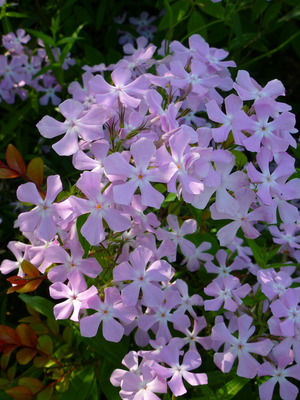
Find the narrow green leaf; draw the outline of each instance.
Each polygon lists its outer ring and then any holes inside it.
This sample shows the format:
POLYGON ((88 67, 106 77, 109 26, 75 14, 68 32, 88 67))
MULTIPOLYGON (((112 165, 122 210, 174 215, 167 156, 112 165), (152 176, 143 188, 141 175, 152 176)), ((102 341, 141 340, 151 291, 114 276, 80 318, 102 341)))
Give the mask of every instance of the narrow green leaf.
POLYGON ((218 19, 220 19, 224 18, 225 13, 225 9, 222 5, 221 3, 212 3, 212 1, 210 0, 201 0, 198 4, 198 5, 202 10, 205 13, 218 19))
POLYGON ((53 67, 58 67, 61 65, 57 63, 53 63, 55 64, 52 64, 42 68, 39 72, 34 75, 32 79, 34 79, 39 76, 47 72, 48 71, 53 69, 53 67))
POLYGON ((251 21, 253 22, 257 20, 268 6, 269 5, 268 0, 256 0, 253 5, 252 10, 251 21))
POLYGON ((281 9, 281 3, 273 3, 268 9, 264 15, 262 23, 263 28, 264 27, 268 24, 275 19, 277 19, 279 13, 281 9))
POLYGON ((28 18, 28 16, 24 14, 16 12, 6 12, 5 15, 9 17, 22 18, 28 18))
POLYGON ((190 6, 189 2, 185 2, 181 0, 180 0, 176 2, 170 6, 167 0, 165 0, 167 11, 163 17, 162 18, 158 26, 158 31, 162 31, 162 30, 170 28, 173 24, 175 22, 180 22, 180 21, 185 15, 188 11, 190 6))
POLYGON ((201 213, 202 215, 202 210, 200 210, 194 207, 190 204, 188 204, 188 207, 194 219, 197 221, 198 227, 200 227, 202 222, 201 213))
POLYGON ((96 22, 96 30, 97 32, 100 28, 103 22, 105 15, 106 8, 107 4, 107 1, 105 0, 101 0, 99 5, 97 9, 96 22))
POLYGON ((238 13, 235 13, 235 14, 231 16, 231 21, 234 32, 238 40, 240 47, 242 47, 244 43, 244 39, 242 29, 240 18, 238 13))
POLYGON ((43 44, 47 44, 52 46, 55 47, 55 41, 49 36, 41 32, 33 30, 33 29, 26 28, 25 30, 31 35, 40 39, 45 43, 43 44))
MULTIPOLYGON (((63 49, 59 58, 60 60, 61 65, 62 65, 67 55, 70 51, 74 43, 74 41, 69 41, 71 42, 66 43, 65 47, 63 49)), ((81 30, 85 25, 85 23, 83 24, 81 24, 72 35, 71 38, 75 38, 73 39, 75 40, 82 39, 78 37, 78 35, 81 30)))
POLYGON ((296 18, 300 16, 300 5, 296 7, 291 11, 277 21, 277 23, 284 22, 294 18, 296 18))
POLYGON ((262 268, 265 269, 266 267, 266 254, 265 247, 261 248, 256 242, 255 240, 247 238, 248 245, 249 245, 253 253, 253 255, 257 264, 262 268))
POLYGON ((72 43, 72 44, 77 40, 84 40, 84 38, 80 37, 66 37, 62 39, 57 42, 57 46, 59 46, 63 44, 70 43, 72 43))
POLYGON ((81 229, 90 214, 88 213, 86 214, 84 214, 78 217, 76 223, 76 227, 79 241, 83 248, 84 252, 83 258, 86 258, 89 252, 91 246, 90 246, 89 242, 85 239, 81 233, 81 229))
POLYGON ((198 11, 194 10, 194 11, 190 17, 188 23, 187 27, 188 29, 188 33, 191 35, 195 33, 196 32, 202 36, 205 40, 207 37, 207 31, 205 27, 205 22, 202 16, 198 11))

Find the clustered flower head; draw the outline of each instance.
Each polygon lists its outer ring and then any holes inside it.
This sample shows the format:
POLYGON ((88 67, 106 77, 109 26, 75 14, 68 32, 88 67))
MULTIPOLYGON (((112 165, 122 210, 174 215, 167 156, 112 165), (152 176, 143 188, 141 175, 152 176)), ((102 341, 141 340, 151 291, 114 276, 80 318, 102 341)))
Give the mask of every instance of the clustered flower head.
MULTIPOLYGON (((40 47, 32 51, 26 45, 31 39, 30 35, 26 33, 24 29, 18 29, 15 33, 11 32, 2 36, 2 44, 7 51, 4 55, 0 55, 0 102, 3 100, 10 104, 14 103, 16 94, 23 100, 27 99, 28 95, 28 88, 30 87, 39 92, 45 93, 39 99, 40 105, 47 105, 51 101, 52 105, 58 106, 62 100, 57 96, 57 92, 60 92, 62 88, 58 83, 51 69, 35 77, 44 67, 49 67, 50 63, 42 40, 38 38, 38 44, 40 47)), ((72 65, 76 63, 75 59, 70 59, 70 53, 68 53, 63 63, 62 68, 66 70, 72 65)), ((55 60, 61 52, 59 48, 52 48, 51 50, 55 60)))
MULTIPOLYGON (((82 336, 93 337, 101 329, 106 340, 116 342, 134 330, 137 346, 151 346, 153 350, 132 351, 122 360, 127 370, 116 369, 111 377, 112 384, 121 388, 120 395, 123 399, 156 399, 156 393, 166 393, 168 386, 175 397, 187 393, 184 381, 193 386, 209 384, 201 356, 206 349, 214 351, 214 362, 221 371, 228 373, 237 359, 237 375, 251 379, 258 375, 271 377, 259 387, 261 399, 271 398, 274 386, 278 381, 282 399, 294 400, 299 390, 286 377, 299 379, 300 301, 299 289, 290 287, 298 280, 294 267, 284 263, 281 270, 273 268, 264 269, 255 263, 251 249, 243 245, 243 237, 251 240, 259 237, 261 230, 257 222, 267 225, 279 252, 299 262, 299 211, 290 201, 299 197, 299 179, 287 180, 295 173, 294 159, 286 153, 289 146, 295 147, 295 118, 287 104, 277 102, 277 97, 284 95, 284 86, 275 79, 262 88, 246 71, 239 71, 236 82, 232 80, 228 68, 236 66, 233 61, 224 61, 228 52, 210 47, 200 35, 192 35, 187 48, 176 40, 170 43, 171 54, 157 60, 152 57, 157 48, 143 39, 137 39, 137 47, 125 45, 124 50, 128 55, 114 66, 111 74, 103 68, 85 68, 82 87, 77 83, 71 84, 69 90, 72 97, 59 106, 64 123, 46 115, 37 125, 42 136, 56 140, 52 148, 61 156, 72 155, 74 167, 82 172, 69 197, 65 192, 55 201, 62 189, 59 176, 48 176, 46 197, 42 198, 32 182, 21 185, 17 191, 18 200, 36 205, 31 211, 19 215, 18 225, 30 244, 11 242, 9 246, 18 262, 5 260, 0 267, 2 274, 19 268, 22 260, 28 260, 43 273, 49 268, 50 294, 54 299, 64 299, 54 307, 55 318, 78 320, 82 336), (190 276, 204 270, 211 279, 196 293, 190 293, 187 280, 174 278, 180 262, 187 267, 190 276), (198 217, 202 211, 202 220, 209 212, 219 243, 216 259, 209 252, 215 241, 202 240, 198 217), (265 325, 258 324, 256 310, 248 306, 258 293, 264 298, 265 325), (166 211, 171 201, 175 204, 185 205, 195 212, 191 216, 183 219, 175 212, 166 211), (211 310, 219 313, 212 328, 198 335, 206 326, 206 317, 211 310), (245 150, 251 153, 251 163, 240 165, 236 157, 245 150), (83 237, 91 247, 87 252, 81 246, 83 237), (84 276, 92 277, 94 284, 88 288, 84 276), (223 98, 221 94, 233 88, 237 92, 223 98), (100 273, 106 273, 106 280, 101 280, 100 273), (281 220, 280 230, 275 226, 281 220)), ((130 22, 142 27, 146 25, 148 16, 130 22)))

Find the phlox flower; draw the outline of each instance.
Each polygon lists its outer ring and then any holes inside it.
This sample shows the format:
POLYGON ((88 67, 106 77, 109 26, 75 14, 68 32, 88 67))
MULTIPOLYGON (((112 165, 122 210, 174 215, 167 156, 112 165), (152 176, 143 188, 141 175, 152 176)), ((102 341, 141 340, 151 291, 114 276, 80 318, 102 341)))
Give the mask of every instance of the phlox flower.
POLYGON ((223 353, 215 353, 214 358, 215 363, 222 372, 227 373, 230 371, 237 356, 239 358, 237 372, 238 376, 249 378, 251 379, 255 377, 257 373, 257 369, 260 365, 258 361, 253 358, 249 353, 255 353, 264 356, 268 355, 274 345, 271 340, 267 339, 252 343, 248 343, 249 338, 252 336, 255 330, 255 326, 251 326, 253 319, 245 314, 238 318, 238 324, 239 334, 238 338, 234 337, 228 330, 224 323, 225 322, 217 323, 212 330, 212 340, 216 340, 231 344, 231 347, 223 353))
POLYGON ((116 318, 127 324, 133 321, 137 313, 135 307, 124 307, 120 294, 116 288, 104 288, 104 301, 101 301, 98 295, 89 298, 86 302, 86 307, 97 311, 95 313, 80 320, 80 331, 82 336, 87 337, 92 337, 96 336, 101 320, 103 323, 103 336, 107 341, 118 342, 121 340, 124 333, 124 328, 116 319, 116 318))
POLYGON ((164 273, 166 273, 170 266, 166 261, 162 260, 156 261, 146 268, 152 254, 151 250, 140 246, 132 252, 129 257, 131 265, 125 261, 114 268, 113 273, 113 277, 115 281, 125 281, 132 280, 132 282, 123 289, 121 295, 123 302, 125 306, 135 306, 136 304, 141 290, 143 294, 142 301, 143 304, 148 307, 152 307, 159 306, 162 302, 164 298, 164 295, 161 289, 153 284, 152 282, 158 282, 166 280, 164 273))
POLYGON ((181 263, 181 265, 185 265, 186 264, 187 269, 192 272, 197 271, 203 263, 205 261, 212 261, 214 257, 214 256, 208 253, 203 253, 208 250, 212 248, 212 246, 210 242, 203 242, 196 248, 195 249, 195 254, 185 258, 181 263))
POLYGON ((151 367, 157 374, 166 379, 172 377, 167 383, 171 390, 175 396, 180 396, 187 392, 187 391, 183 384, 183 379, 187 381, 190 385, 195 386, 206 384, 208 383, 207 376, 205 373, 196 373, 188 372, 199 367, 202 362, 200 355, 193 351, 188 351, 184 356, 182 363, 179 362, 179 351, 177 347, 171 344, 161 349, 160 355, 162 359, 170 368, 164 367, 156 362, 153 363, 151 367))
POLYGON ((295 400, 297 396, 299 391, 297 387, 288 381, 286 378, 289 377, 300 380, 300 365, 294 365, 289 368, 285 368, 292 362, 292 357, 287 356, 276 359, 278 360, 278 366, 277 368, 269 363, 270 362, 265 362, 257 368, 258 372, 258 376, 263 376, 267 375, 271 376, 271 378, 259 386, 259 392, 261 400, 271 400, 273 395, 274 388, 277 382, 279 383, 280 397, 284 400, 295 400))
POLYGON ((20 229, 25 232, 31 232, 35 230, 37 236, 49 242, 53 239, 58 230, 55 220, 61 216, 62 218, 67 217, 70 213, 67 203, 57 203, 53 204, 57 196, 62 191, 62 184, 59 175, 47 177, 47 190, 46 197, 43 199, 39 193, 35 184, 30 182, 20 185, 17 191, 17 198, 23 202, 35 204, 37 206, 29 212, 21 213, 18 218, 20 229))
POLYGON ((12 261, 7 259, 3 260, 0 267, 0 272, 3 274, 8 274, 15 270, 16 269, 18 270, 17 275, 22 277, 24 276, 24 272, 22 270, 21 265, 23 261, 23 260, 27 260, 29 259, 28 252, 29 246, 24 243, 15 241, 10 241, 7 246, 7 247, 14 255, 16 259, 16 261, 12 261))
POLYGON ((283 271, 279 271, 278 274, 274 269, 271 268, 263 270, 259 270, 257 273, 257 280, 261 285, 261 289, 263 293, 267 296, 269 300, 273 300, 275 296, 283 294, 287 289, 293 282, 292 278, 288 274, 283 271))
POLYGON ((282 332, 284 336, 295 336, 295 330, 296 326, 299 332, 300 328, 300 308, 298 304, 300 303, 300 292, 295 289, 288 288, 284 293, 280 294, 279 299, 275 300, 270 306, 271 309, 274 316, 278 318, 286 318, 279 325, 282 332))
POLYGON ((187 310, 193 318, 197 318, 197 314, 195 312, 193 308, 193 306, 198 306, 203 305, 203 301, 202 297, 196 294, 189 296, 188 291, 188 287, 187 283, 180 279, 177 279, 175 284, 177 289, 179 292, 182 298, 181 302, 175 312, 175 314, 184 314, 187 310))
POLYGON ((50 296, 54 299, 68 298, 63 302, 54 306, 53 312, 56 319, 65 319, 69 317, 72 312, 71 320, 75 321, 79 321, 79 313, 84 301, 93 296, 97 294, 98 292, 95 286, 93 286, 87 289, 87 285, 82 275, 75 269, 68 273, 68 284, 66 285, 61 282, 57 282, 51 285, 49 289, 50 296))

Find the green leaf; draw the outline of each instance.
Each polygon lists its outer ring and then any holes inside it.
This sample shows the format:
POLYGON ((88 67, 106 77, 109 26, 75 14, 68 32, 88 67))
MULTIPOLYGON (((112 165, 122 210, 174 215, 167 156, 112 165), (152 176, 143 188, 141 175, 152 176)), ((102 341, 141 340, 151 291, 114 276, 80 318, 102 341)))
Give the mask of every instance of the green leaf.
POLYGON ((237 377, 227 383, 221 388, 216 392, 216 398, 222 400, 229 400, 235 397, 238 392, 249 382, 249 379, 240 377, 237 377))
POLYGON ((201 227, 202 220, 201 215, 202 214, 202 210, 198 209, 194 207, 190 204, 188 204, 188 207, 193 217, 196 221, 198 225, 198 227, 201 227))
POLYGON ((100 28, 103 22, 105 14, 107 2, 107 0, 101 0, 99 5, 97 9, 96 22, 96 30, 97 32, 100 28))
POLYGON ((119 390, 118 388, 113 386, 110 382, 110 377, 113 371, 115 370, 116 366, 113 364, 105 360, 102 365, 101 370, 99 376, 99 384, 105 396, 108 400, 120 400, 119 390))
POLYGON ((291 19, 296 18, 300 16, 300 5, 296 7, 291 11, 277 21, 277 23, 278 23, 290 20, 291 19))
POLYGON ((81 24, 73 33, 71 37, 62 39, 59 42, 59 43, 63 41, 62 40, 70 39, 70 41, 66 42, 66 46, 63 49, 61 53, 59 58, 61 65, 62 65, 67 55, 70 51, 73 45, 75 40, 84 39, 79 37, 78 36, 79 33, 85 25, 85 23, 83 24, 81 24))
POLYGON ((268 9, 264 15, 262 23, 262 27, 264 27, 269 24, 269 23, 275 19, 277 19, 279 13, 281 9, 281 3, 273 3, 268 9))
POLYGON ((185 15, 188 11, 190 6, 188 1, 185 2, 181 0, 180 0, 171 5, 160 21, 160 22, 158 26, 158 31, 161 31, 165 29, 171 28, 171 24, 172 25, 176 22, 180 22, 185 15))
POLYGON ((63 44, 70 43, 72 43, 72 44, 77 40, 84 40, 84 38, 80 37, 66 37, 62 39, 57 42, 57 46, 59 46, 63 44))
POLYGON ((248 161, 247 156, 243 153, 237 150, 231 150, 231 152, 235 157, 235 164, 238 168, 242 168, 248 161))
POLYGON ((20 294, 18 297, 32 308, 38 312, 50 318, 54 319, 53 308, 55 304, 51 301, 39 296, 31 296, 27 294, 20 294))
POLYGON ((22 18, 28 18, 28 16, 24 14, 16 12, 6 12, 5 15, 9 17, 22 18))
POLYGON ((205 22, 202 16, 198 11, 194 10, 194 11, 189 19, 187 27, 188 31, 188 35, 189 33, 191 35, 196 33, 199 34, 205 39, 207 38, 207 31, 205 27, 203 28, 201 27, 205 26, 205 22))
POLYGON ((38 392, 37 399, 35 400, 50 400, 52 396, 54 389, 54 387, 53 386, 49 386, 44 389, 44 390, 39 393, 38 392))
POLYGON ((264 269, 267 267, 266 262, 266 249, 264 245, 264 247, 260 247, 255 240, 247 238, 248 245, 249 245, 251 249, 256 262, 260 267, 264 269))
POLYGON ((49 36, 41 32, 33 30, 33 29, 26 28, 25 30, 31 35, 40 39, 45 43, 43 44, 47 44, 51 46, 55 47, 55 41, 49 36))
POLYGON ((210 0, 201 0, 198 4, 198 5, 204 13, 205 13, 218 19, 220 19, 224 18, 225 12, 225 8, 220 4, 222 3, 212 3, 212 1, 210 0))
POLYGON ((256 0, 252 8, 252 12, 251 19, 252 22, 256 21, 262 14, 269 4, 267 0, 256 0))
POLYGON ((56 63, 49 65, 45 67, 44 67, 35 74, 32 79, 34 79, 50 70, 51 70, 55 67, 60 67, 60 64, 56 63))
POLYGON ((83 248, 84 252, 83 259, 86 258, 89 252, 91 246, 89 242, 85 239, 81 233, 81 229, 90 214, 88 213, 86 214, 84 214, 78 217, 76 223, 76 227, 79 241, 83 248))
POLYGON ((60 395, 59 400, 83 400, 88 398, 90 389, 93 383, 94 377, 94 366, 87 366, 76 374, 74 378, 70 378, 69 386, 68 390, 60 395))
POLYGON ((231 16, 231 19, 232 27, 239 43, 240 47, 242 47, 244 43, 244 39, 243 35, 242 28, 240 20, 239 15, 240 14, 236 13, 235 14, 231 16))
POLYGON ((93 65, 102 63, 105 61, 104 58, 103 54, 101 52, 90 45, 89 44, 85 44, 84 46, 85 56, 89 65, 93 65))
POLYGON ((120 342, 116 343, 110 342, 106 340, 103 336, 102 332, 102 328, 101 324, 96 336, 91 338, 83 337, 80 334, 79 330, 75 330, 76 333, 85 344, 93 349, 100 356, 104 357, 108 361, 112 362, 116 365, 121 363, 121 361, 128 352, 129 342, 129 337, 124 335, 120 342))

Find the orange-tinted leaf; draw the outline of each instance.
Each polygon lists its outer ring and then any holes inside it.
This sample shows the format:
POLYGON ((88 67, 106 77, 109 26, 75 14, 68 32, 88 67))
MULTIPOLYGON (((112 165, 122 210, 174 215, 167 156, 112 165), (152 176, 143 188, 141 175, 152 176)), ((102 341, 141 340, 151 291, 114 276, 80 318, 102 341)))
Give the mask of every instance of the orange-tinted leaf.
POLYGON ((13 178, 20 176, 20 174, 15 171, 11 170, 8 166, 1 161, 0 162, 0 179, 4 179, 13 178))
POLYGON ((21 386, 25 386, 29 388, 32 392, 34 394, 35 394, 43 389, 43 383, 38 379, 31 377, 25 377, 19 379, 18 384, 21 386))
POLYGON ((10 294, 22 289, 24 286, 25 285, 15 285, 17 286, 12 286, 12 287, 8 289, 6 293, 9 294, 10 294))
POLYGON ((44 175, 44 163, 42 159, 43 158, 37 157, 30 161, 30 162, 27 167, 27 176, 39 186, 41 187, 43 185, 44 175))
POLYGON ((42 282, 45 278, 46 277, 43 277, 39 279, 35 279, 31 281, 30 281, 24 285, 24 286, 17 290, 18 293, 26 293, 31 292, 37 289, 42 282))
POLYGON ((34 396, 31 390, 25 386, 15 386, 17 387, 13 387, 7 390, 6 391, 7 394, 16 400, 33 400, 34 396))
POLYGON ((17 360, 19 364, 24 365, 28 364, 35 356, 37 354, 37 350, 35 349, 28 348, 24 348, 17 352, 16 357, 17 360))
POLYGON ((36 348, 38 341, 37 337, 33 329, 29 326, 25 324, 21 324, 17 326, 16 331, 21 339, 22 345, 33 348, 36 348))
POLYGON ((19 320, 19 322, 23 323, 36 324, 40 322, 42 320, 38 317, 30 316, 26 317, 25 317, 19 320))
POLYGON ((6 151, 6 160, 9 167, 15 171, 19 172, 22 176, 26 174, 26 167, 22 157, 19 151, 11 144, 9 144, 6 151))
POLYGON ((24 279, 19 276, 13 276, 9 278, 7 278, 7 281, 11 283, 11 284, 22 285, 26 284, 26 280, 24 279))
POLYGON ((25 274, 31 277, 38 277, 39 275, 39 271, 36 267, 26 260, 23 260, 21 264, 21 267, 25 274))

